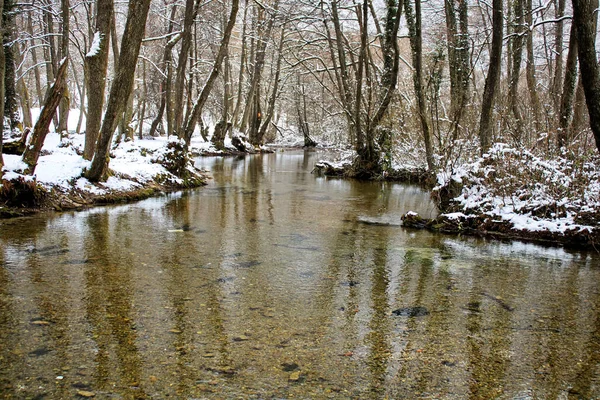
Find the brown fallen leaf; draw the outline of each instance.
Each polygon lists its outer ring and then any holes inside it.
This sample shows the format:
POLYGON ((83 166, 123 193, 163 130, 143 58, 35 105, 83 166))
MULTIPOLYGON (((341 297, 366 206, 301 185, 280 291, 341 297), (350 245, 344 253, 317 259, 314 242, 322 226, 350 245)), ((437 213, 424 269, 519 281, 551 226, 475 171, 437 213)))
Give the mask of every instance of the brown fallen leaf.
POLYGON ((82 390, 78 390, 76 394, 82 397, 88 398, 95 397, 96 394, 94 392, 82 390))

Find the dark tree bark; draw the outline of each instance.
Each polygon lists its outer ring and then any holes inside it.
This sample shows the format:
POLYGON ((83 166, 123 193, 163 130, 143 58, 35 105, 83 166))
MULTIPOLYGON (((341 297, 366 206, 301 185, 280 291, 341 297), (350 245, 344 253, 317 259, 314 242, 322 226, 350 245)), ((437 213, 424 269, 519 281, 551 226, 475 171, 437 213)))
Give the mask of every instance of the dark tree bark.
POLYGON ((450 114, 452 118, 452 126, 453 138, 457 139, 459 126, 468 96, 470 68, 469 61, 469 42, 468 25, 467 0, 458 0, 458 7, 455 6, 456 0, 445 0, 446 27, 447 33, 448 64, 450 79, 450 114))
POLYGON ((480 145, 482 153, 486 152, 491 146, 493 129, 492 113, 500 76, 503 34, 503 0, 493 0, 492 7, 493 12, 492 25, 492 38, 491 51, 488 72, 485 83, 480 121, 479 133, 480 145))
MULTIPOLYGON (((365 160, 370 163, 373 153, 366 142, 361 119, 361 107, 364 73, 367 53, 368 23, 368 0, 363 0, 362 9, 364 16, 361 24, 359 20, 360 32, 360 47, 356 75, 355 100, 353 106, 354 123, 356 142, 356 149, 360 160, 365 160)), ((361 14, 361 6, 356 4, 357 14, 361 14)), ((368 165, 366 169, 370 170, 372 166, 368 165)))
POLYGON ((521 67, 523 47, 524 24, 523 5, 523 0, 513 0, 514 18, 514 24, 512 40, 512 70, 510 74, 509 93, 509 99, 511 111, 515 120, 515 124, 517 133, 517 137, 520 141, 522 134, 522 121, 523 119, 519 108, 518 93, 519 80, 521 71, 521 67))
POLYGON ((145 31, 145 27, 150 5, 150 0, 138 0, 129 3, 128 14, 123 36, 117 69, 111 88, 96 150, 90 169, 86 174, 87 179, 97 182, 107 177, 109 159, 109 147, 119 118, 125 109, 129 96, 133 89, 135 70, 141 44, 145 31))
POLYGON ((262 124, 259 129, 259 136, 261 139, 265 137, 267 129, 271 123, 273 116, 276 102, 278 95, 280 81, 281 65, 283 57, 283 51, 286 28, 285 24, 281 27, 281 31, 278 49, 278 58, 277 58, 275 75, 273 79, 273 87, 271 95, 268 102, 267 111, 265 114, 262 124))
MULTIPOLYGON (((5 100, 4 91, 4 86, 5 78, 4 80, 5 66, 5 53, 2 51, 0 51, 0 116, 4 116, 4 98, 5 100)), ((0 181, 3 176, 3 169, 4 163, 2 154, 3 146, 3 138, 4 124, 3 121, 0 125, 0 181)), ((0 0, 0 15, 4 15, 4 0, 0 0)), ((0 31, 2 31, 5 27, 3 23, 3 19, 0 17, 0 31)))
POLYGON ((184 138, 187 145, 189 145, 196 125, 201 116, 202 111, 222 66, 223 60, 227 52, 230 39, 235 23, 239 6, 239 0, 233 0, 231 10, 226 28, 211 72, 198 98, 195 103, 192 111, 185 127, 185 133, 184 138))
MULTIPOLYGON (((536 70, 534 54, 533 37, 532 32, 528 33, 526 41, 527 60, 526 71, 526 77, 533 116, 535 120, 536 131, 541 132, 541 107, 539 97, 537 90, 537 85, 536 70)), ((525 20, 528 27, 533 25, 533 19, 532 15, 533 11, 532 6, 532 0, 525 0, 526 4, 525 20)))
POLYGON ((337 5, 339 0, 332 0, 331 4, 332 20, 334 26, 335 42, 335 49, 332 44, 333 40, 330 36, 326 18, 324 21, 328 36, 328 41, 332 60, 335 70, 338 83, 338 90, 340 93, 340 99, 347 119, 350 136, 350 142, 356 146, 357 137, 356 136, 357 131, 356 124, 358 116, 353 113, 355 109, 354 104, 353 91, 351 90, 350 75, 347 66, 346 53, 344 47, 344 39, 337 5))
MULTIPOLYGON (((172 50, 182 36, 177 34, 175 37, 170 37, 164 48, 162 67, 165 76, 163 79, 161 86, 161 92, 160 101, 157 114, 153 121, 152 121, 149 133, 150 136, 157 136, 156 131, 159 124, 163 122, 163 117, 167 109, 167 126, 172 128, 171 108, 167 106, 171 100, 170 89, 171 91, 171 76, 172 50)), ((175 18, 176 9, 176 5, 172 5, 167 34, 171 34, 173 31, 173 22, 175 18)))
POLYGON ((50 124, 55 114, 63 95, 66 85, 66 78, 68 66, 68 58, 64 58, 61 63, 57 71, 55 82, 50 88, 47 95, 46 100, 39 117, 35 125, 32 138, 29 146, 27 146, 22 158, 27 167, 24 173, 33 175, 46 137, 48 133, 50 124))
POLYGON ((114 4, 114 0, 98 0, 96 8, 96 25, 95 38, 92 45, 96 47, 85 56, 85 64, 87 68, 88 104, 84 153, 83 157, 87 160, 92 160, 95 150, 100 130, 104 103, 109 50, 110 34, 111 26, 113 18, 114 4))
POLYGON ((433 147, 431 138, 431 134, 427 120, 426 102, 423 86, 422 38, 421 23, 421 0, 415 0, 415 10, 413 11, 409 0, 404 0, 407 23, 409 27, 409 31, 411 39, 411 45, 413 60, 414 73, 413 77, 415 94, 417 98, 419 118, 421 125, 425 145, 426 159, 429 171, 433 171, 435 167, 433 155, 433 147))
MULTIPOLYGON (((265 29, 259 33, 259 40, 257 41, 254 62, 254 67, 252 73, 252 78, 248 95, 247 94, 248 107, 245 113, 248 117, 248 136, 250 143, 256 146, 262 144, 262 138, 260 135, 260 130, 261 122, 263 117, 261 107, 262 74, 266 55, 266 48, 274 26, 275 16, 270 16, 265 29)), ((274 9, 278 10, 279 1, 275 0, 274 9)), ((266 12, 263 8, 258 13, 264 15, 266 12)), ((259 22, 264 21, 264 17, 259 17, 259 22)))
MULTIPOLYGON (((70 0, 61 0, 61 18, 62 22, 61 31, 61 36, 60 59, 69 58, 69 42, 70 10, 70 0)), ((59 105, 59 122, 57 131, 62 133, 68 131, 68 119, 70 108, 70 94, 68 86, 65 86, 63 93, 63 97, 59 105)))
POLYGON ((554 46, 555 60, 555 65, 551 91, 552 97, 554 101, 554 106, 557 111, 560 109, 561 93, 561 86, 563 79, 563 47, 564 25, 563 17, 565 12, 566 0, 558 0, 558 5, 555 0, 555 16, 557 21, 554 26, 555 30, 554 46))
POLYGON ((33 64, 36 89, 37 100, 37 104, 42 104, 44 97, 44 93, 42 90, 41 82, 41 78, 38 65, 38 60, 37 55, 36 42, 33 38, 34 36, 32 16, 32 11, 29 11, 27 17, 27 28, 28 34, 32 37, 31 42, 31 51, 30 49, 33 64))
MULTIPOLYGON (((31 110, 31 105, 29 92, 23 76, 17 81, 17 87, 18 97, 20 101, 22 114, 22 129, 25 129, 27 127, 31 128, 33 126, 31 110)), ((22 59, 20 51, 16 50, 14 53, 16 60, 16 62, 19 66, 23 60, 22 59)))
POLYGON ((16 86, 16 69, 14 52, 19 50, 14 45, 15 15, 15 9, 16 5, 14 0, 4 0, 4 6, 2 16, 2 23, 4 28, 3 33, 3 38, 5 62, 4 88, 5 92, 4 116, 10 120, 10 129, 14 129, 19 125, 18 110, 18 102, 16 86))
POLYGON ((305 90, 304 84, 301 83, 300 76, 301 75, 297 74, 297 80, 295 100, 298 124, 299 131, 302 133, 304 140, 304 147, 308 148, 312 147, 316 147, 317 143, 311 138, 310 133, 310 127, 308 122, 307 113, 306 95, 305 90))
POLYGON ((174 87, 174 100, 173 104, 174 116, 174 130, 177 135, 182 138, 182 130, 184 110, 185 109, 183 100, 184 94, 184 85, 186 72, 187 62, 192 42, 192 30, 194 21, 197 16, 200 0, 186 0, 183 29, 181 35, 181 48, 180 48, 177 68, 174 87))
POLYGON ((571 30, 569 46, 565 68, 565 73, 560 105, 559 127, 557 137, 557 146, 562 147, 569 145, 569 126, 572 119, 574 102, 577 84, 578 71, 577 64, 577 53, 578 51, 576 26, 573 22, 571 26, 571 30))
POLYGON ((597 149, 600 151, 600 68, 597 61, 595 48, 596 36, 595 21, 597 17, 596 10, 598 7, 598 0, 573 0, 574 17, 573 22, 577 27, 578 53, 582 79, 585 83, 584 90, 590 121, 590 125, 595 139, 597 149))
POLYGON ((235 108, 233 112, 232 120, 236 127, 239 128, 241 123, 239 120, 239 116, 241 109, 241 105, 243 101, 242 90, 243 92, 244 74, 245 74, 247 43, 246 37, 247 23, 247 13, 248 7, 246 1, 246 5, 244 9, 243 21, 241 50, 240 55, 240 59, 238 81, 237 93, 236 98, 236 104, 235 108))
POLYGON ((224 140, 228 131, 232 129, 232 124, 225 121, 226 120, 220 120, 215 126, 213 135, 211 141, 217 149, 224 149, 224 140))

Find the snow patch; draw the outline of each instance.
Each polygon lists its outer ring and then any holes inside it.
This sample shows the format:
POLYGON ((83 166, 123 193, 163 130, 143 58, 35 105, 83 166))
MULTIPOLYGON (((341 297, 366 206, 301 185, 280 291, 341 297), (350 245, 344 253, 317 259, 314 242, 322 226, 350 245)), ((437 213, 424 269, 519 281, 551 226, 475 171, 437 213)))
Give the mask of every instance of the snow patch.
POLYGON ((95 32, 91 46, 87 54, 86 53, 86 57, 93 57, 99 54, 102 40, 102 36, 100 32, 98 31, 96 32, 95 32))

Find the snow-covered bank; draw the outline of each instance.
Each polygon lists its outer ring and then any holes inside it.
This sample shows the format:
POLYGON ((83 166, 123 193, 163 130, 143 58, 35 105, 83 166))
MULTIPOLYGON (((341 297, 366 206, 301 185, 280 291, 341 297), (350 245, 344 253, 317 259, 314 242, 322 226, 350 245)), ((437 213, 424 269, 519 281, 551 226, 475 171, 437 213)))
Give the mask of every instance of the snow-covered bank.
MULTIPOLYGON (((167 138, 144 139, 120 143, 110 154, 111 158, 109 166, 112 175, 104 182, 94 183, 83 177, 84 170, 90 166, 90 162, 83 159, 84 134, 69 134, 62 137, 57 133, 50 133, 46 138, 43 149, 33 176, 23 175, 26 166, 21 160, 21 156, 4 154, 3 182, 0 189, 5 205, 0 208, 0 215, 11 216, 17 208, 17 214, 27 211, 47 208, 62 209, 77 208, 102 203, 131 200, 147 197, 158 192, 171 191, 203 184, 206 178, 202 171, 195 168, 191 161, 182 167, 187 170, 184 174, 172 170, 170 161, 173 157, 173 146, 177 147, 177 142, 170 146, 167 138), (32 191, 40 194, 39 198, 16 197, 15 187, 29 186, 32 191)), ((193 152, 202 153, 205 149, 212 150, 210 146, 204 143, 194 142, 192 148, 193 152)))
POLYGON ((487 154, 469 163, 463 164, 451 171, 445 171, 438 174, 438 185, 433 190, 432 195, 437 198, 443 213, 435 220, 424 220, 414 213, 407 213, 404 217, 404 225, 452 233, 459 233, 563 244, 579 247, 595 248, 597 242, 600 246, 600 160, 595 156, 576 156, 567 154, 553 159, 541 158, 526 150, 518 150, 503 144, 496 144, 487 154))

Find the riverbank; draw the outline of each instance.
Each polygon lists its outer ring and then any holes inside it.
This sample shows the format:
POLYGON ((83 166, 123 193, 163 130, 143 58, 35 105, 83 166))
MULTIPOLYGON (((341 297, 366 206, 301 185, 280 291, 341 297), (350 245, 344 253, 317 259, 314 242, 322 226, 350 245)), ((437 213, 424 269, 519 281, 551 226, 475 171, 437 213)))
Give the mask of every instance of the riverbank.
POLYGON ((252 146, 241 140, 235 143, 228 139, 223 148, 218 149, 211 143, 194 138, 186 155, 182 143, 162 137, 140 139, 121 143, 111 150, 109 167, 111 176, 104 182, 94 183, 83 177, 84 170, 89 167, 90 162, 83 159, 84 134, 70 134, 61 136, 57 133, 50 133, 47 137, 34 176, 28 176, 21 173, 25 168, 20 155, 3 154, 5 164, 0 190, 0 218, 8 218, 53 210, 60 211, 84 208, 97 205, 135 201, 161 194, 205 185, 209 177, 207 172, 194 167, 193 157, 207 155, 232 155, 247 154, 256 152, 252 146))
MULTIPOLYGON (((383 180, 416 182, 429 186, 432 198, 441 212, 436 218, 424 218, 410 210, 403 215, 403 226, 451 234, 467 235, 506 240, 517 240, 576 248, 598 250, 600 246, 600 161, 595 154, 571 154, 567 152, 555 157, 541 157, 526 150, 515 149, 503 144, 496 144, 488 153, 469 162, 459 163, 437 172, 435 185, 431 185, 431 176, 422 168, 396 166, 378 178, 383 180)), ((321 161, 315 165, 316 172, 329 176, 344 177, 351 164, 343 159, 335 162, 321 161)))

